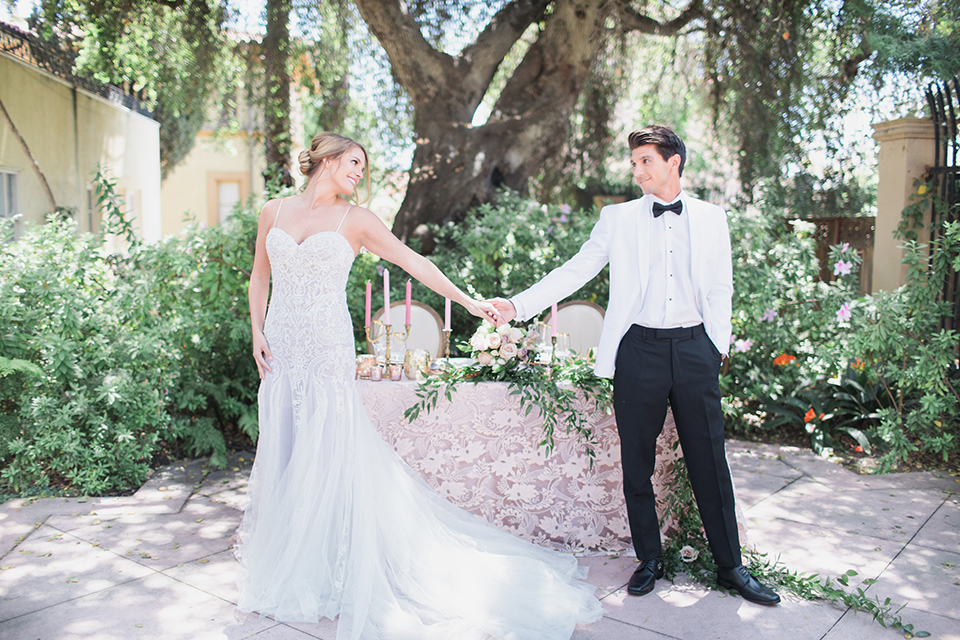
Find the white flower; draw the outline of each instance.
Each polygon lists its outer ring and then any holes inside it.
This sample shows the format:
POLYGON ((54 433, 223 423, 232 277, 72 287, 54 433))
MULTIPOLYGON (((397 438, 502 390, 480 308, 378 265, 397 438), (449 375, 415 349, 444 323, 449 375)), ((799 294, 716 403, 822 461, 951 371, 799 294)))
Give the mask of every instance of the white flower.
POLYGON ((499 354, 503 359, 508 361, 512 359, 517 356, 518 350, 515 344, 509 343, 501 346, 499 350, 499 354))
POLYGON ((529 331, 528 331, 524 339, 524 343, 528 345, 536 344, 539 339, 539 332, 534 329, 529 331))
POLYGON ((487 340, 488 348, 493 349, 498 349, 502 343, 501 336, 497 333, 492 333, 487 336, 487 340))
POLYGON ((698 558, 699 552, 691 546, 687 545, 681 548, 679 553, 683 562, 690 563, 694 561, 698 558))
POLYGON ((512 343, 519 343, 523 338, 523 332, 518 328, 510 328, 509 337, 512 343))
POLYGON ((482 366, 486 366, 491 364, 493 360, 493 357, 490 352, 486 351, 481 351, 476 356, 478 363, 482 366))
POLYGON ((470 344, 472 351, 484 351, 487 347, 488 342, 486 334, 482 333, 479 331, 473 335, 470 340, 470 344))

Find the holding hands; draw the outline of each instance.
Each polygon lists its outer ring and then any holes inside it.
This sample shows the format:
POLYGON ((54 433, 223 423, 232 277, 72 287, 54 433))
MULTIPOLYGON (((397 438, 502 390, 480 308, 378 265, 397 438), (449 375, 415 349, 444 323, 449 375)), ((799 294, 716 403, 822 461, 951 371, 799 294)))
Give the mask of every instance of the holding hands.
POLYGON ((495 309, 498 320, 492 322, 498 327, 511 321, 517 316, 517 312, 513 303, 506 299, 498 297, 485 301, 485 304, 489 304, 495 309))
POLYGON ((463 305, 471 314, 488 321, 497 326, 507 321, 500 319, 499 308, 490 301, 471 300, 463 305))

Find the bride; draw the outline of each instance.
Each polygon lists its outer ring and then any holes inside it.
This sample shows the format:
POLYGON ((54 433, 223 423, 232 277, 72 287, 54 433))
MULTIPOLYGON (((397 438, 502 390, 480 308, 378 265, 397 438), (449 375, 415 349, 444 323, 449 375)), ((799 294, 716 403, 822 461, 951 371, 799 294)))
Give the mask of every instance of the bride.
POLYGON ((372 212, 347 201, 362 180, 368 195, 367 152, 356 142, 333 133, 320 133, 300 156, 300 170, 309 180, 301 194, 268 202, 261 212, 249 296, 253 333, 253 350, 261 380, 259 395, 259 441, 238 538, 240 609, 286 621, 317 622, 321 617, 338 618, 338 640, 471 640, 475 639, 546 640, 569 639, 576 625, 598 621, 603 611, 575 558, 536 547, 454 507, 432 491, 378 435, 354 386, 355 348, 345 289, 352 262, 362 246, 400 267, 434 291, 463 305, 472 315, 496 321, 494 307, 472 299, 450 282, 432 263, 400 242, 372 212), (272 275, 273 291, 267 313, 267 298, 272 275))

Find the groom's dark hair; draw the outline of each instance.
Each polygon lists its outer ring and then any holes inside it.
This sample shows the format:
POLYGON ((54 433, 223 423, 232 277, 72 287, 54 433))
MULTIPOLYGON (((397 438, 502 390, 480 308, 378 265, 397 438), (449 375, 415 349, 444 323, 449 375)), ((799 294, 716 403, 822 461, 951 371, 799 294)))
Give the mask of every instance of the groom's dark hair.
POLYGON ((652 144, 657 148, 659 154, 666 161, 675 155, 680 155, 679 173, 681 177, 686 159, 686 149, 684 143, 672 129, 661 125, 652 125, 629 134, 628 143, 631 151, 641 146, 652 144))

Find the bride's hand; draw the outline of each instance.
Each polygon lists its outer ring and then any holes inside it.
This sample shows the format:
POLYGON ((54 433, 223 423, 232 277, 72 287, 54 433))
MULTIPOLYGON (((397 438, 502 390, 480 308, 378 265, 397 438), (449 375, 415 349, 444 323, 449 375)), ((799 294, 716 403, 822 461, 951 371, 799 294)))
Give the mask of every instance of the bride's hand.
POLYGON ((500 316, 495 307, 487 301, 471 301, 471 303, 466 307, 469 312, 474 315, 490 322, 496 326, 499 326, 500 322, 500 316))
POLYGON ((273 361, 271 352, 266 339, 262 332, 253 335, 253 353, 257 366, 260 379, 262 380, 265 375, 264 371, 273 373, 268 363, 273 361))

